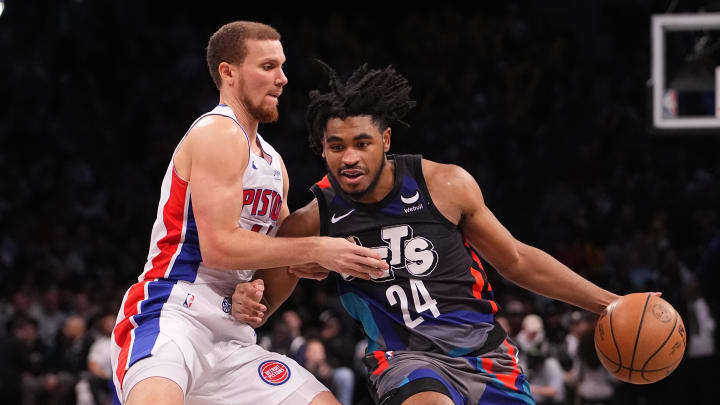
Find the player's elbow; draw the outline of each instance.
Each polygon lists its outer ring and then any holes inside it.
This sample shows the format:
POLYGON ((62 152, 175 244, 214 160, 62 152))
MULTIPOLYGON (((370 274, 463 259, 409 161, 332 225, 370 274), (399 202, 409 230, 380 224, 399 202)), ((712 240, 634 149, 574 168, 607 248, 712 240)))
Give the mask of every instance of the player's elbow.
POLYGON ((516 243, 513 249, 503 257, 503 262, 495 266, 499 273, 509 280, 514 281, 526 273, 524 270, 524 254, 520 243, 516 243))
POLYGON ((230 255, 224 250, 221 242, 207 238, 208 239, 200 239, 200 250, 203 264, 208 267, 215 269, 220 269, 227 270, 234 269, 230 259, 230 255))
POLYGON ((511 259, 513 260, 506 262, 499 266, 495 266, 499 273, 503 276, 508 279, 513 280, 521 274, 521 266, 519 265, 520 259, 519 257, 511 259))
POLYGON ((217 269, 230 269, 228 261, 223 259, 222 255, 218 254, 214 252, 210 252, 202 251, 202 261, 204 265, 210 268, 217 269))

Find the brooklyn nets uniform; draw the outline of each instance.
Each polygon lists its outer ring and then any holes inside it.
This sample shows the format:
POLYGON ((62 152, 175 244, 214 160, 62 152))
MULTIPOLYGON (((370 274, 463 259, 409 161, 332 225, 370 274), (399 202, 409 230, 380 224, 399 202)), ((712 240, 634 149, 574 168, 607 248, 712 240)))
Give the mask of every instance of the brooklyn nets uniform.
MULTIPOLYGON (((112 350, 113 378, 119 399, 124 401, 133 385, 143 379, 152 376, 163 376, 176 382, 184 391, 186 404, 278 404, 303 385, 324 389, 309 373, 285 356, 265 351, 256 345, 256 336, 252 327, 231 317, 231 297, 238 282, 250 281, 254 270, 218 270, 207 267, 202 260, 192 203, 190 185, 176 173, 172 158, 162 184, 157 217, 153 227, 148 258, 143 272, 125 294, 112 336, 112 350), (179 359, 181 364, 172 363, 179 359)), ((284 196, 282 168, 279 154, 258 133, 257 138, 264 152, 262 157, 251 152, 243 177, 243 208, 237 223, 241 228, 274 236, 284 196)), ((197 119, 190 128, 206 116, 214 115, 227 117, 239 125, 230 107, 221 104, 197 119)))
POLYGON ((506 339, 506 332, 493 320, 498 308, 494 301, 493 292, 477 254, 464 239, 459 227, 445 218, 433 204, 423 176, 420 155, 389 155, 395 164, 394 187, 380 203, 358 204, 347 196, 331 177, 327 176, 311 187, 318 201, 321 224, 321 235, 350 237, 358 244, 378 251, 391 267, 382 277, 365 280, 337 274, 338 289, 342 305, 361 326, 368 341, 365 361, 370 371, 370 382, 382 404, 399 403, 414 393, 425 390, 442 392, 451 397, 456 404, 533 403, 527 382, 517 363, 517 348, 506 339))

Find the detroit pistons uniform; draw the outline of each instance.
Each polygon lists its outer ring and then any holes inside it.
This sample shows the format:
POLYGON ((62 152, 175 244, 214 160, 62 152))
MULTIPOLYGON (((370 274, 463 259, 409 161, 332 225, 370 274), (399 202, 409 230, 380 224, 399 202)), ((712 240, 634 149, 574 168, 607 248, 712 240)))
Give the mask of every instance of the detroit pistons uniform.
POLYGON ((398 404, 419 391, 438 391, 446 394, 457 404, 523 404, 534 403, 529 393, 529 386, 517 362, 517 348, 506 337, 506 333, 493 319, 498 309, 493 297, 493 292, 477 255, 464 239, 459 227, 445 218, 433 204, 423 176, 420 156, 414 155, 387 156, 395 162, 394 186, 390 193, 376 204, 358 204, 347 196, 331 177, 327 176, 311 188, 317 198, 321 221, 321 235, 349 237, 359 244, 379 252, 390 267, 383 276, 367 280, 337 274, 338 290, 342 304, 363 329, 368 342, 365 360, 370 372, 370 382, 381 404, 398 404))
MULTIPOLYGON (((151 376, 162 376, 174 381, 185 391, 185 404, 279 404, 301 386, 314 387, 315 393, 306 394, 311 397, 324 388, 310 374, 287 357, 266 351, 256 345, 256 336, 252 327, 231 317, 231 297, 237 283, 249 281, 254 274, 254 270, 216 270, 203 264, 193 210, 190 185, 175 172, 172 158, 163 181, 156 221, 153 226, 148 259, 138 282, 129 288, 124 297, 112 336, 114 381, 119 399, 124 402, 133 384, 151 376)), ((267 159, 251 153, 243 177, 243 206, 238 225, 245 229, 274 236, 284 196, 282 169, 279 154, 258 133, 257 137, 267 159)), ((230 107, 221 104, 195 121, 190 129, 207 115, 218 115, 227 117, 239 125, 230 107)))

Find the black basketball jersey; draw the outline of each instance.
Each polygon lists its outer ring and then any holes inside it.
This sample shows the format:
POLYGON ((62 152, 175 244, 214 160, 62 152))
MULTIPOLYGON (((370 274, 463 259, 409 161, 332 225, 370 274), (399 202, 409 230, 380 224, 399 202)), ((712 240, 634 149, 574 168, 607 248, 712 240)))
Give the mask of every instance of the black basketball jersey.
POLYGON ((465 240, 459 227, 448 220, 438 211, 430 197, 422 171, 422 158, 418 155, 388 155, 395 163, 394 185, 390 193, 378 203, 364 204, 355 202, 344 193, 332 177, 327 176, 310 188, 317 198, 321 223, 321 235, 353 238, 356 243, 380 252, 391 267, 383 277, 367 280, 336 274, 339 294, 342 303, 350 315, 361 324, 368 340, 367 355, 378 357, 379 361, 394 350, 408 350, 440 353, 452 356, 463 356, 480 353, 494 348, 504 340, 506 333, 499 325, 494 324, 494 316, 498 308, 494 301, 492 289, 476 253, 465 240))

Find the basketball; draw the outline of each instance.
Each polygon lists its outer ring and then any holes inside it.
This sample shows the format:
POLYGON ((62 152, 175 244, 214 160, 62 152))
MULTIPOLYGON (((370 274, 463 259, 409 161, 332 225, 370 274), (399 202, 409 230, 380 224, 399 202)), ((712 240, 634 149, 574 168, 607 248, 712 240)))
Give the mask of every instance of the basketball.
POLYGON ((658 296, 650 293, 633 293, 621 297, 609 305, 599 318, 595 330, 594 341, 597 354, 604 367, 615 377, 622 381, 634 384, 649 384, 667 377, 678 365, 682 359, 686 344, 686 333, 683 321, 678 313, 669 303, 658 296))

